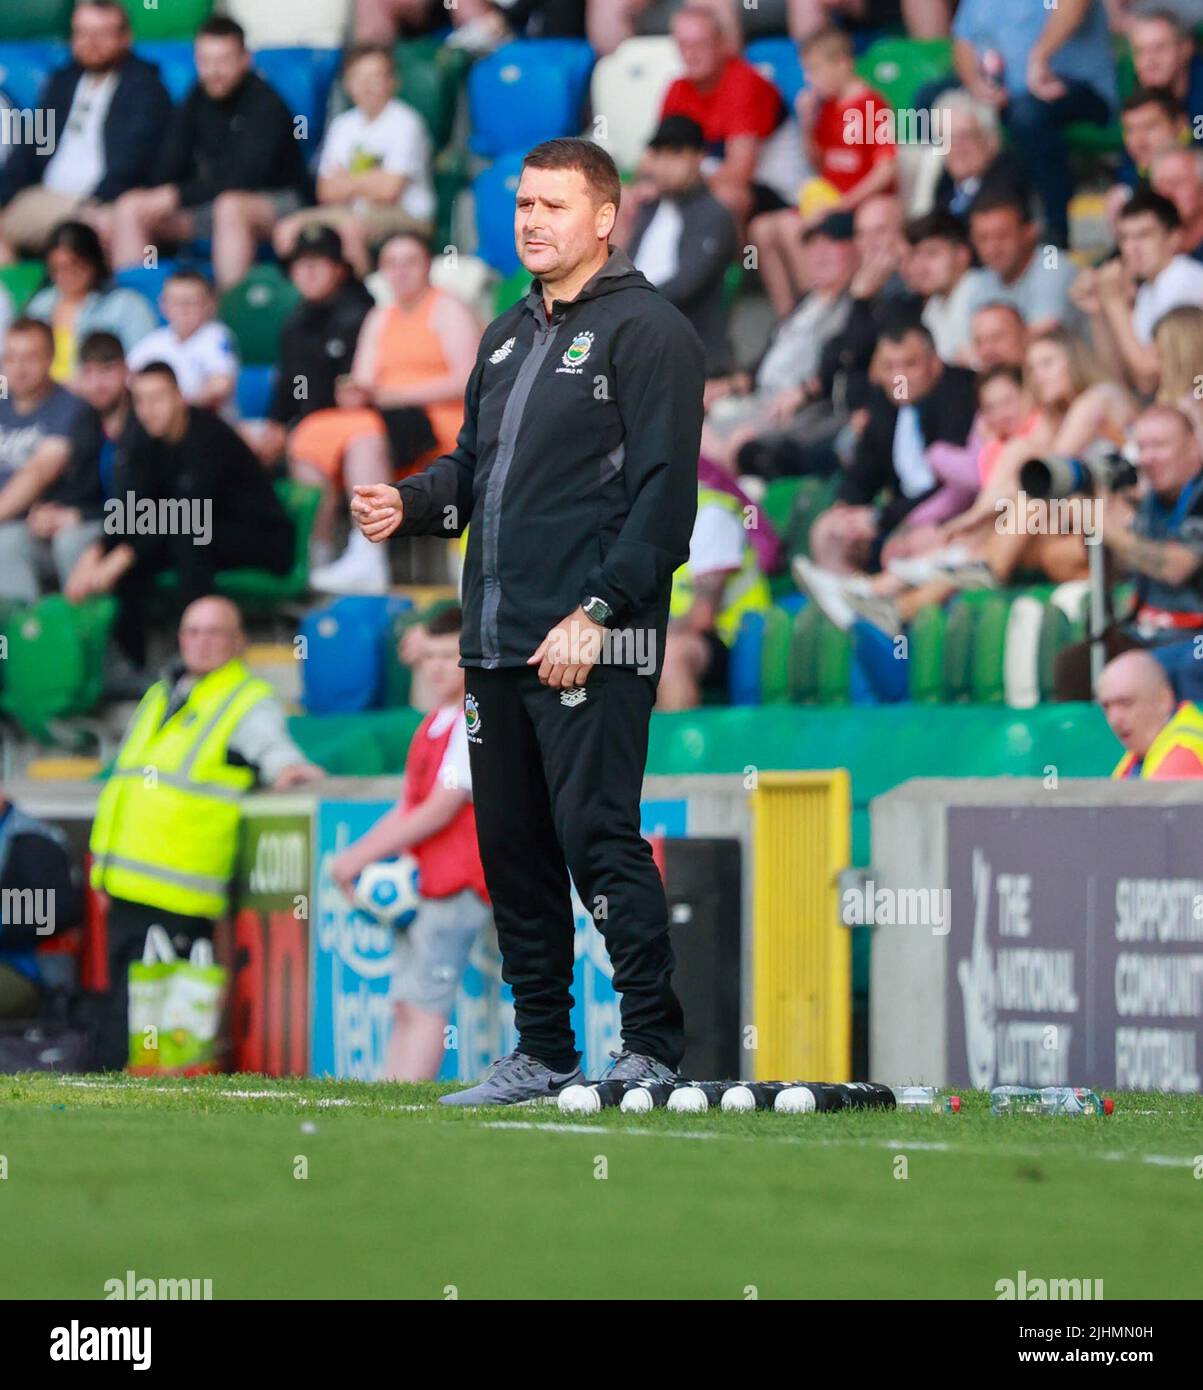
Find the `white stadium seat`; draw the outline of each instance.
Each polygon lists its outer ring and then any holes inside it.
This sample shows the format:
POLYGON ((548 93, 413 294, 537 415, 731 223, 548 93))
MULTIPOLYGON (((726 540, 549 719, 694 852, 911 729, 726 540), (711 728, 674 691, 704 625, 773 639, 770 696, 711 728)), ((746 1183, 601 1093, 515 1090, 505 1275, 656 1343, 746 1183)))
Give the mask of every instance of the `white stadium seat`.
POLYGON ((1033 708, 1040 703, 1039 672, 1039 644, 1043 605, 1039 599, 1024 595, 1016 598, 1010 607, 1006 629, 1004 663, 1005 702, 1008 707, 1019 709, 1033 708))
POLYGON ((250 49, 298 47, 333 48, 342 46, 350 31, 352 0, 225 0, 224 11, 244 28, 250 49))
POLYGON ((607 149, 621 170, 632 171, 637 168, 647 143, 654 131, 665 90, 682 71, 681 61, 673 39, 666 37, 653 36, 626 39, 613 53, 599 60, 594 69, 591 90, 595 126, 586 133, 607 149))

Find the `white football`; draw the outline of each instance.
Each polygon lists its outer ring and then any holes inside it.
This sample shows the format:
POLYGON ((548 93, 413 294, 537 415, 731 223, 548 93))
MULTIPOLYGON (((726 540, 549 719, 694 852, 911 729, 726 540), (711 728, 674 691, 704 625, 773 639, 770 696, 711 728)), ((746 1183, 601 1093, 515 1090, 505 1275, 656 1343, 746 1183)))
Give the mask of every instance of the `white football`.
POLYGON ((403 854, 396 859, 378 862, 367 866, 356 881, 354 899, 356 906, 386 925, 401 929, 408 927, 416 917, 420 902, 418 862, 411 855, 403 854))

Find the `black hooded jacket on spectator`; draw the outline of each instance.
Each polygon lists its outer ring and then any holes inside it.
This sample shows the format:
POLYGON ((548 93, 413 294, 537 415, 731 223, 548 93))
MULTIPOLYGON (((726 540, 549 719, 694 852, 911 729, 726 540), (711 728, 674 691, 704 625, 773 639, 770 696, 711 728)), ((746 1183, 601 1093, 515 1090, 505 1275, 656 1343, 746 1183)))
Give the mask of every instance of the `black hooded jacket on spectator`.
POLYGON ((322 300, 302 300, 292 311, 282 327, 275 393, 267 416, 278 424, 291 427, 312 412, 335 407, 335 384, 339 377, 350 373, 362 324, 376 302, 359 280, 350 277, 334 294, 322 300))
MULTIPOLYGON (((101 203, 110 203, 130 189, 147 185, 165 129, 171 120, 172 103, 155 65, 131 55, 124 60, 103 128, 104 175, 91 196, 101 203)), ((0 172, 0 204, 6 203, 20 191, 40 182, 48 161, 32 143, 16 143, 0 172)), ((84 73, 80 64, 73 62, 50 75, 40 95, 39 106, 51 112, 56 132, 66 128, 76 89, 84 73)))
POLYGON ((256 73, 251 72, 227 100, 215 101, 197 83, 172 117, 154 173, 154 184, 178 186, 183 208, 204 206, 226 191, 271 192, 294 190, 307 203, 314 196, 304 161, 301 144, 295 136, 293 118, 278 93, 256 73))

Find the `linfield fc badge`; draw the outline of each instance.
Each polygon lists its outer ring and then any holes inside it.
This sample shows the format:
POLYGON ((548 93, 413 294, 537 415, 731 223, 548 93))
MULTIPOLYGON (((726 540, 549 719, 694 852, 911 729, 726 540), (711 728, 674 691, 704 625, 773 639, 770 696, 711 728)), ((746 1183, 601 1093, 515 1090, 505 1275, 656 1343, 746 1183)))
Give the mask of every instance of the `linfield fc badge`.
POLYGON ((563 691, 560 698, 563 706, 571 708, 581 704, 587 699, 587 692, 583 687, 574 689, 563 691))
POLYGON ((492 353, 488 360, 490 364, 495 365, 499 364, 508 358, 511 354, 516 344, 516 337, 510 337, 497 349, 492 353))
POLYGON ((562 367, 557 370, 557 374, 582 374, 583 365, 589 358, 594 340, 594 333, 586 331, 576 335, 562 356, 562 367))
POLYGON ((482 722, 476 699, 470 692, 465 695, 465 716, 467 736, 471 742, 479 743, 483 740, 479 737, 482 722))

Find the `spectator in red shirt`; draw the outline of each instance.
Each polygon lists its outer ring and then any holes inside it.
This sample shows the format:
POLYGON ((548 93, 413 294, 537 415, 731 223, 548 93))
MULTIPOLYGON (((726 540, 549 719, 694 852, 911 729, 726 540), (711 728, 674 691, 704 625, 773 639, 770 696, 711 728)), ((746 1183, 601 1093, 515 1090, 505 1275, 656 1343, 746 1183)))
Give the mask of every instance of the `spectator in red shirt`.
POLYGON ((684 75, 671 83, 662 104, 661 119, 671 115, 687 116, 702 128, 710 157, 704 169, 711 192, 741 221, 756 214, 788 207, 794 201, 805 170, 797 127, 780 92, 747 61, 735 53, 720 21, 710 9, 689 3, 673 17, 672 32, 684 66, 684 75))
POLYGON ((853 212, 869 198, 894 188, 896 171, 892 108, 886 98, 863 82, 855 71, 851 38, 839 29, 825 28, 803 42, 802 53, 808 86, 798 95, 797 107, 805 149, 815 175, 802 186, 797 207, 765 212, 750 223, 748 236, 757 249, 759 271, 776 314, 784 318, 808 289, 801 237, 833 211, 853 212))

